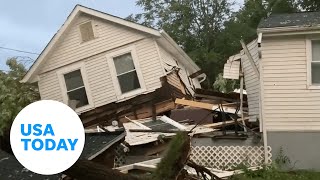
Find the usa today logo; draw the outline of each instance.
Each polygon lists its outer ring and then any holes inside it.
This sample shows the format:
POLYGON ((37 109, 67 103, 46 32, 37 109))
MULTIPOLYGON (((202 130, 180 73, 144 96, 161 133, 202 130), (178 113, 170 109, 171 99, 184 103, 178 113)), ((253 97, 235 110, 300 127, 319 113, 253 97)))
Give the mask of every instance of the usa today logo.
POLYGON ((71 108, 64 104, 56 101, 46 100, 35 102, 29 105, 19 112, 12 125, 10 133, 10 141, 13 152, 18 161, 27 169, 36 173, 44 175, 50 175, 59 173, 64 171, 73 165, 77 161, 81 154, 84 146, 85 136, 83 125, 79 117, 71 108))

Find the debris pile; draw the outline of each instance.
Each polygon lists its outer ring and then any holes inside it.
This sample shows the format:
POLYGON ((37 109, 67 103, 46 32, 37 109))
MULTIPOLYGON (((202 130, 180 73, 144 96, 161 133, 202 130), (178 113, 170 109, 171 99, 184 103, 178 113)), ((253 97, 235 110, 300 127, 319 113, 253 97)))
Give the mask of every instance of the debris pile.
MULTIPOLYGON (((87 127, 87 132, 113 133, 118 132, 125 132, 125 137, 115 150, 116 154, 114 158, 114 168, 123 173, 132 173, 147 174, 151 172, 154 174, 162 174, 166 168, 171 168, 172 179, 218 179, 230 176, 241 171, 228 171, 200 165, 190 159, 193 155, 191 150, 193 146, 197 146, 197 143, 206 146, 212 146, 213 140, 234 140, 239 141, 250 139, 252 135, 259 140, 261 137, 259 131, 259 125, 248 121, 248 107, 246 95, 244 93, 241 98, 239 93, 226 94, 199 89, 196 89, 193 98, 182 97, 173 99, 174 105, 170 104, 173 108, 165 112, 155 109, 156 116, 152 112, 147 118, 135 119, 134 116, 122 116, 121 120, 112 119, 110 123, 102 122, 93 126, 87 127), (175 165, 162 165, 160 163, 169 159, 173 159, 175 165), (186 139, 187 141, 179 151, 180 158, 173 152, 177 151, 179 143, 183 143, 186 139), (182 134, 185 135, 183 140, 179 141, 171 139, 182 134), (205 143, 204 138, 211 139, 211 144, 205 143)), ((166 109, 162 105, 161 109, 166 109)), ((100 164, 107 163, 102 161, 100 164)))

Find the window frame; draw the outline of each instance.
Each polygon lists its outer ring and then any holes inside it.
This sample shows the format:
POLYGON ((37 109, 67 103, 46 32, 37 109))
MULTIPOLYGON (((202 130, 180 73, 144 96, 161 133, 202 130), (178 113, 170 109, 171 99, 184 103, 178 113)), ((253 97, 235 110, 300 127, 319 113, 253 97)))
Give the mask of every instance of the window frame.
POLYGON ((78 30, 78 34, 80 42, 80 44, 83 44, 93 41, 98 38, 98 34, 96 28, 95 29, 96 24, 95 26, 95 21, 93 20, 87 20, 82 22, 78 24, 77 23, 78 30), (87 41, 83 41, 82 37, 81 32, 80 26, 86 23, 89 23, 87 22, 91 22, 91 24, 93 32, 93 37, 94 35, 93 39, 87 41))
MULTIPOLYGON (((311 68, 312 62, 312 41, 320 41, 320 37, 316 37, 318 38, 307 38, 306 41, 306 48, 307 64, 307 88, 310 89, 320 89, 320 84, 312 84, 312 66, 311 68)), ((320 64, 320 61, 319 62, 320 64)))
POLYGON ((138 59, 137 52, 136 54, 135 46, 131 46, 129 47, 123 48, 111 53, 107 54, 107 60, 110 71, 111 77, 117 98, 119 100, 123 99, 145 92, 146 90, 144 79, 142 73, 138 59), (114 62, 114 58, 128 53, 131 53, 131 55, 137 76, 140 84, 140 88, 124 93, 121 92, 121 89, 120 84, 118 80, 118 76, 116 70, 116 68, 114 62))
POLYGON ((60 87, 62 94, 63 101, 67 106, 68 104, 68 94, 67 94, 69 91, 67 89, 65 80, 64 75, 77 70, 80 70, 84 86, 87 95, 88 103, 87 105, 75 109, 76 112, 79 113, 92 109, 94 107, 89 85, 87 78, 87 75, 85 69, 85 64, 84 62, 80 62, 80 63, 73 64, 65 67, 57 71, 60 87))

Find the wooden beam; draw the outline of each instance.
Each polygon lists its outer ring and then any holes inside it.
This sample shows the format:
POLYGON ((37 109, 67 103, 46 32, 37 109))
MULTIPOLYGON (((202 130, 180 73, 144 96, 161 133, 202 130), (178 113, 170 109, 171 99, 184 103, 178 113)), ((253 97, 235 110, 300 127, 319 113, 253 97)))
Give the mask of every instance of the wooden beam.
MULTIPOLYGON (((204 127, 213 128, 219 128, 223 126, 226 126, 235 124, 235 122, 234 120, 230 120, 230 121, 221 122, 209 124, 203 125, 204 127)), ((240 118, 236 120, 237 122, 241 122, 243 120, 240 118)), ((245 120, 243 121, 247 121, 250 119, 247 117, 243 119, 245 120)))
POLYGON ((219 108, 219 105, 217 105, 206 103, 193 101, 189 100, 181 99, 177 98, 175 101, 176 104, 184 105, 200 108, 211 110, 215 110, 215 109, 219 108))
POLYGON ((251 54, 248 49, 246 45, 243 40, 240 40, 240 42, 244 51, 247 56, 252 68, 257 76, 259 80, 260 78, 260 76, 259 71, 256 65, 255 64, 255 63, 251 55, 251 54))

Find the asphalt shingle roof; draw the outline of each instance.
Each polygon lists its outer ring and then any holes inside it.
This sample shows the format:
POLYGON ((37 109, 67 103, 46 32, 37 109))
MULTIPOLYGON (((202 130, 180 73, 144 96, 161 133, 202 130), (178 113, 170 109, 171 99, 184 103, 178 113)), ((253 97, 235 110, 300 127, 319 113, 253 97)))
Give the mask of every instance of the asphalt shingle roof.
POLYGON ((271 15, 267 18, 260 21, 258 28, 270 28, 279 27, 298 26, 315 26, 320 25, 320 12, 300 12, 298 13, 276 14, 271 15))
POLYGON ((0 179, 3 180, 11 180, 9 179, 16 180, 58 180, 61 175, 61 174, 46 176, 37 174, 32 172, 25 168, 18 162, 14 156, 0 150, 0 179))
POLYGON ((105 147, 110 146, 114 144, 120 140, 123 139, 125 135, 123 131, 119 131, 121 132, 107 133, 102 132, 98 133, 86 133, 85 139, 85 143, 83 151, 80 157, 81 158, 87 159, 94 155, 105 148, 105 147))

